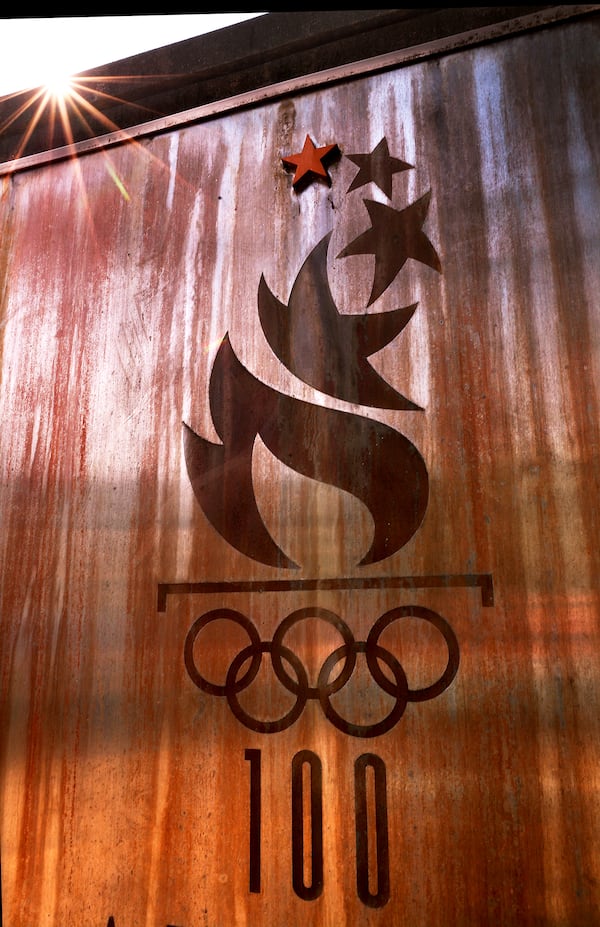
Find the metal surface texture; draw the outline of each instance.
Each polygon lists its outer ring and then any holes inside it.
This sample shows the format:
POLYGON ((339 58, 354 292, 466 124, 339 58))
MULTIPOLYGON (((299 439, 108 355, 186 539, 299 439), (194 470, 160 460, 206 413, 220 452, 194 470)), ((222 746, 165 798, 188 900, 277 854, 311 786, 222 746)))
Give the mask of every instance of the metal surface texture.
POLYGON ((403 50, 412 55, 442 41, 447 47, 458 46, 550 22, 578 15, 596 7, 583 5, 561 6, 546 5, 507 7, 429 8, 393 10, 354 10, 273 12, 237 25, 105 65, 79 74, 78 118, 73 119, 66 133, 60 118, 49 117, 39 108, 44 88, 0 98, 0 163, 10 160, 134 127, 204 106, 219 105, 225 98, 246 96, 260 90, 269 93, 276 84, 307 79, 306 75, 353 66, 357 61, 403 50))
POLYGON ((600 924, 599 484, 600 19, 589 16, 276 99, 0 178, 0 367, 3 425, 0 437, 1 826, 2 912, 5 927, 194 927, 287 925, 409 927, 593 927, 600 924))

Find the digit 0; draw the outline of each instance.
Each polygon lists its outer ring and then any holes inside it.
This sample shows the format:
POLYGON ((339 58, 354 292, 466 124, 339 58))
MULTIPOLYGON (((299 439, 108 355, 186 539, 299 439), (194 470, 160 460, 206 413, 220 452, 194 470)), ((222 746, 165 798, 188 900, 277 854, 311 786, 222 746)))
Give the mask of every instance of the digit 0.
POLYGON ((389 849, 387 815, 386 774, 385 764, 381 758, 373 754, 363 754, 355 761, 355 810, 356 832, 356 864, 357 890, 360 900, 369 907, 382 907, 389 900, 390 892, 389 863, 389 849), (369 846, 370 820, 375 817, 375 848, 376 858, 375 865, 369 858, 369 846), (370 803, 367 788, 367 771, 369 767, 374 771, 374 794, 370 803), (370 883, 375 882, 375 891, 371 890, 370 883), (369 804, 371 811, 369 815, 369 804))
POLYGON ((323 886, 323 823, 322 800, 322 768, 320 758, 311 751, 304 750, 297 753, 292 760, 292 880, 295 893, 304 900, 314 900, 320 896, 323 886), (303 776, 303 768, 305 764, 309 767, 310 783, 310 854, 305 856, 305 825, 306 815, 303 776), (305 882, 304 868, 306 858, 311 859, 311 877, 309 886, 305 882))

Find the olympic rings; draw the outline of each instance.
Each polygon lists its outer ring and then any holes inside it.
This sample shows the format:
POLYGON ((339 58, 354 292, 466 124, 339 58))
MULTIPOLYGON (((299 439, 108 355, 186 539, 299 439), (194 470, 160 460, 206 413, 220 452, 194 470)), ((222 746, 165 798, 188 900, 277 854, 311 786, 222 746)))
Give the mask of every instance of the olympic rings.
POLYGON ((184 662, 192 682, 207 694, 225 696, 233 714, 245 727, 256 732, 270 734, 286 730, 300 717, 309 699, 318 700, 326 717, 338 730, 351 736, 367 738, 379 736, 389 731, 401 718, 408 702, 426 701, 439 695, 454 681, 459 665, 459 648, 457 639, 448 622, 439 614, 421 606, 410 605, 393 608, 377 619, 365 641, 356 641, 346 622, 332 611, 319 607, 306 607, 295 610, 282 620, 270 641, 262 641, 253 622, 244 615, 232 609, 222 608, 205 613, 194 622, 186 637, 184 648, 184 662), (448 653, 446 667, 438 679, 430 685, 414 689, 409 687, 405 671, 396 657, 379 643, 382 633, 395 622, 410 617, 422 619, 437 629, 444 639, 448 653), (357 654, 364 654, 371 676, 383 691, 395 699, 393 707, 382 720, 369 724, 358 724, 343 718, 331 703, 331 697, 344 687, 354 672, 357 654), (199 633, 211 622, 218 619, 229 620, 238 625, 247 633, 250 643, 239 651, 228 668, 225 683, 221 685, 207 680, 199 671, 195 661, 194 648, 199 633), (300 658, 282 642, 294 625, 309 618, 319 618, 338 631, 343 641, 324 661, 319 671, 316 686, 310 686, 307 672, 300 658), (278 720, 261 720, 250 715, 240 704, 238 695, 250 686, 259 672, 263 653, 270 654, 273 671, 286 690, 296 697, 291 709, 278 720), (330 682, 331 671, 343 660, 343 667, 339 674, 330 682), (393 680, 381 670, 382 661, 393 674, 393 680), (248 661, 250 665, 240 677, 239 672, 248 661), (293 676, 284 668, 284 662, 292 668, 293 676))

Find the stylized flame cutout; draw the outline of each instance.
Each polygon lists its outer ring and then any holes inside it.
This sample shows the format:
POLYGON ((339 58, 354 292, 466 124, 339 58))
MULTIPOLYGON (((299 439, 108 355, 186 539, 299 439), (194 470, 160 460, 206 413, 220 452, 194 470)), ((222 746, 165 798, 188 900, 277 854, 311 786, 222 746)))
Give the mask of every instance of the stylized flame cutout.
POLYGON ((223 444, 210 443, 185 425, 184 437, 186 465, 194 492, 206 515, 216 529, 233 547, 250 557, 271 566, 290 568, 296 566, 273 541, 259 513, 252 483, 252 450, 258 434, 272 455, 300 474, 349 492, 365 504, 374 519, 374 534, 371 547, 360 563, 366 565, 389 557, 407 543, 421 523, 428 502, 428 474, 422 457, 407 438, 385 424, 357 415, 314 405, 280 393, 256 379, 238 360, 226 335, 221 344, 212 371, 209 390, 210 408, 214 426, 223 444))
POLYGON ((264 333, 274 353, 288 369, 306 383, 329 395, 352 402, 378 408, 413 411, 421 409, 395 390, 376 372, 366 359, 395 338, 412 317, 417 304, 387 312, 356 315, 343 315, 338 310, 330 290, 327 272, 327 253, 331 232, 314 248, 300 270, 292 288, 287 306, 275 298, 262 275, 259 286, 258 299, 259 316, 264 333))

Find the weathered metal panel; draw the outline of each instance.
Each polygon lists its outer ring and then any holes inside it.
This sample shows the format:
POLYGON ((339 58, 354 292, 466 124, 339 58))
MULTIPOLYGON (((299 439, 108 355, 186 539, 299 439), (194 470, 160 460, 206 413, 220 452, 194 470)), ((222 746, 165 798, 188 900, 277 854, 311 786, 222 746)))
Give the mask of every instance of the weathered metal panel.
POLYGON ((2 179, 1 429, 2 833, 3 915, 8 927, 47 925, 355 925, 600 925, 598 617, 599 147, 598 19, 590 18, 281 99, 121 147, 2 179), (281 161, 301 153, 307 134, 318 146, 338 145, 324 174, 302 187, 281 161))

